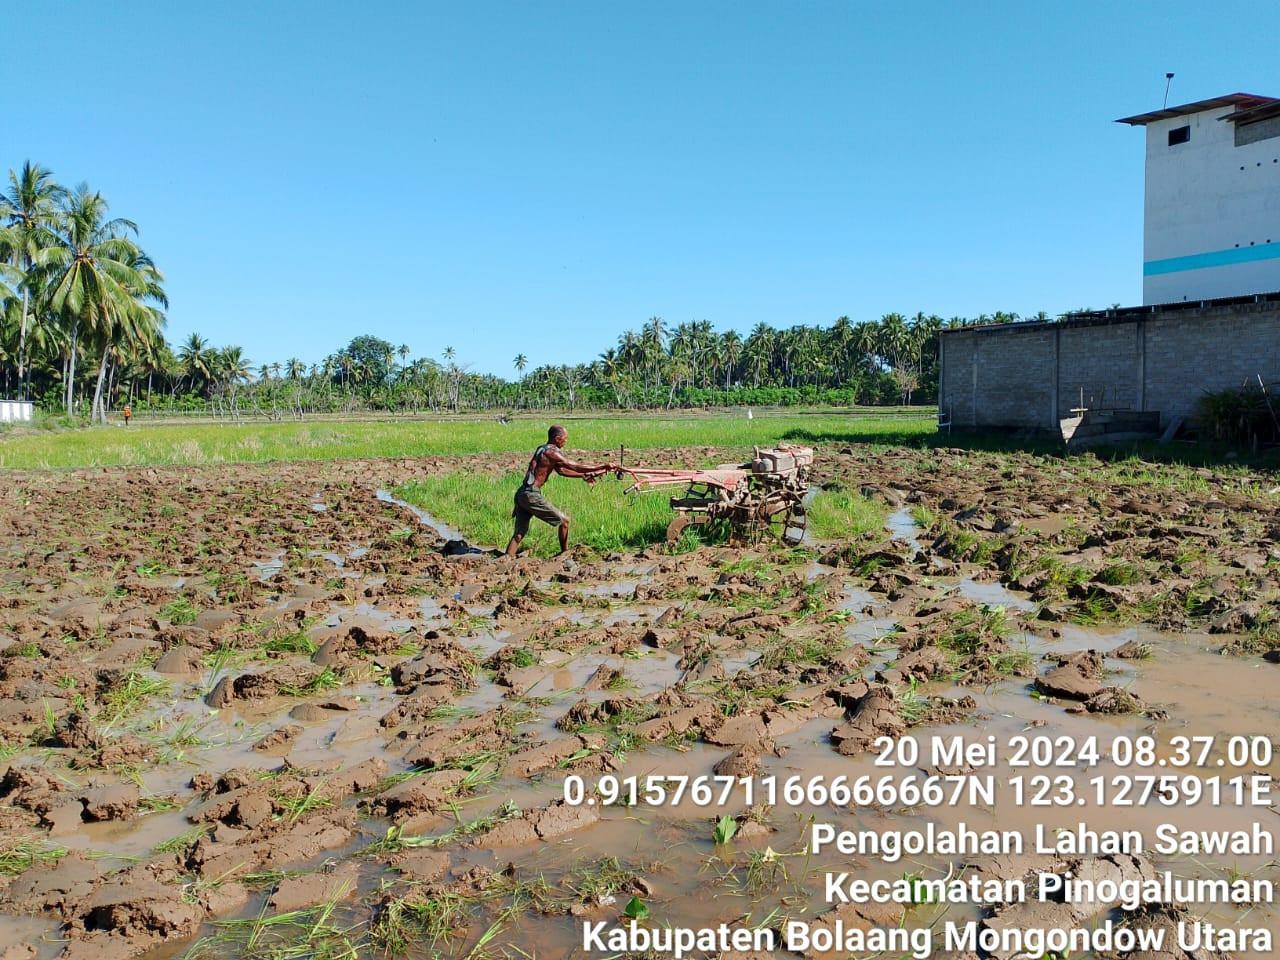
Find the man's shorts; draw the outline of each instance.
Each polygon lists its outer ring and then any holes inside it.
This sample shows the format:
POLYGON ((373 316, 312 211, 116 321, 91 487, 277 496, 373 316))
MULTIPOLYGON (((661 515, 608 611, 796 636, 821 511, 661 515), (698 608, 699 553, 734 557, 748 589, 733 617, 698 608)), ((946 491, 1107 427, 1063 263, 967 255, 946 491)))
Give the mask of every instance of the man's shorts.
POLYGON ((536 517, 553 526, 558 526, 566 517, 544 497, 538 488, 527 488, 522 486, 515 494, 512 516, 515 520, 514 535, 521 536, 527 533, 531 518, 536 517))

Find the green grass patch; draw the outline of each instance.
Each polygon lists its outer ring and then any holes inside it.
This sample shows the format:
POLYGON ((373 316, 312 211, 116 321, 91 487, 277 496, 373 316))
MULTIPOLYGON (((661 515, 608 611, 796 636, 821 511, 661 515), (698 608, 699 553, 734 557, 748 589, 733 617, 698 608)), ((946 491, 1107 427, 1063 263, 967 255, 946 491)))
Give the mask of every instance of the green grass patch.
MULTIPOLYGON (((570 544, 584 544, 602 552, 642 547, 665 540, 665 531, 673 516, 667 497, 656 493, 623 495, 624 485, 613 481, 602 481, 590 486, 580 481, 556 477, 548 482, 543 492, 563 512, 571 516, 570 544)), ((515 472, 497 477, 459 472, 425 477, 396 489, 396 495, 462 532, 469 542, 503 548, 513 533, 511 514, 514 493, 523 477, 515 472)), ((551 556, 559 550, 556 529, 535 518, 521 548, 538 556, 551 556)))
POLYGON ((849 490, 824 491, 817 492, 808 507, 808 519, 807 536, 818 540, 855 537, 872 530, 881 530, 885 527, 887 514, 882 506, 849 490))
POLYGON ((547 426, 557 418, 570 430, 570 450, 615 450, 624 444, 629 451, 691 445, 716 445, 742 448, 744 460, 753 445, 768 446, 787 440, 802 442, 923 442, 935 434, 932 408, 899 409, 861 408, 813 413, 758 411, 752 421, 737 412, 710 415, 687 411, 656 416, 639 414, 575 418, 554 414, 502 424, 490 420, 451 419, 337 422, 271 422, 138 425, 127 430, 95 428, 9 437, 0 452, 0 467, 33 469, 127 465, 193 465, 379 457, 406 458, 449 456, 491 452, 529 452, 545 439, 547 426))

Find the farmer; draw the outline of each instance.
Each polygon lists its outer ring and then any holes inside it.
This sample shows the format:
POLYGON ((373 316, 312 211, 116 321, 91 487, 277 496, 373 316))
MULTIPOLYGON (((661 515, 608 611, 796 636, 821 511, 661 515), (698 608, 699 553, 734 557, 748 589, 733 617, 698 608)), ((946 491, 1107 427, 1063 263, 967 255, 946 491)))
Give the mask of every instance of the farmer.
POLYGON ((554 425, 548 429, 548 442, 538 447, 533 453, 522 484, 515 493, 513 510, 514 532, 505 552, 505 557, 514 557, 523 538, 527 532, 531 518, 536 517, 552 525, 558 525, 558 536, 561 554, 567 551, 570 520, 543 496, 541 489, 552 472, 568 478, 580 478, 590 482, 614 469, 609 463, 591 466, 579 464, 567 459, 561 451, 567 441, 567 430, 564 426, 554 425))
POLYGON ((122 414, 124 421, 126 427, 128 425, 132 415, 132 411, 130 405, 125 405, 122 410, 122 414))

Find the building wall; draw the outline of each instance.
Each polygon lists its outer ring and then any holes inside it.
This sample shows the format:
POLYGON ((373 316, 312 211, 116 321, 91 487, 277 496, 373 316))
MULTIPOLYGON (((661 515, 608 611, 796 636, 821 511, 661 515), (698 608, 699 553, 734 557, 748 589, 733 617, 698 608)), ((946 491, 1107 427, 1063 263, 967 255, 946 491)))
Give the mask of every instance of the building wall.
POLYGON ((30 401, 0 400, 0 423, 32 421, 33 408, 34 404, 30 401))
POLYGON ((1223 119, 1235 109, 1229 106, 1152 122, 1146 126, 1146 164, 1143 303, 1149 304, 1195 301, 1280 290, 1280 126, 1267 121, 1240 127, 1223 119), (1170 145, 1170 132, 1188 126, 1187 141, 1170 145))
POLYGON ((950 330, 942 332, 939 411, 957 427, 996 428, 1029 428, 1056 433, 1062 420, 1082 403, 1093 410, 1159 411, 1164 426, 1176 417, 1190 418, 1202 393, 1239 387, 1260 377, 1266 386, 1280 390, 1280 303, 1266 302, 1146 313, 1135 316, 1071 321, 1054 324, 1020 324, 950 330))

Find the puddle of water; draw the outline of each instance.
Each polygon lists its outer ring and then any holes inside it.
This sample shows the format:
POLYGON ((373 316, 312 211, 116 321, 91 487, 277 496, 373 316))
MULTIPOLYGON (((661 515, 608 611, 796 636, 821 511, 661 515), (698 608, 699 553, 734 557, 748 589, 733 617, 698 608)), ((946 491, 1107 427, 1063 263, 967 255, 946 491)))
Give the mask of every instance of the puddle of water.
POLYGON ((913 548, 913 555, 921 551, 922 547, 918 539, 920 531, 912 516, 911 509, 905 507, 892 512, 887 519, 886 525, 893 538, 905 542, 913 548))
POLYGON ((0 948, 25 944, 32 946, 37 952, 36 956, 42 958, 52 956, 61 949, 60 922, 40 917, 0 914, 0 948))
POLYGON ((586 653, 560 664, 545 678, 528 690, 527 695, 534 697, 581 688, 601 666, 622 670, 629 686, 616 690, 581 691, 583 697, 596 700, 620 696, 647 696, 658 692, 676 683, 684 673, 678 666, 680 658, 664 650, 647 650, 642 658, 634 659, 612 654, 586 653))
POLYGON ((978 582, 966 577, 960 579, 954 585, 961 595, 978 603, 990 606, 1001 606, 1007 609, 1030 611, 1037 609, 1035 604, 1025 597, 1015 594, 998 581, 978 582))
POLYGON ((643 581, 639 579, 619 580, 590 585, 578 585, 573 592, 586 596, 594 596, 610 598, 629 598, 634 596, 635 588, 643 581))
POLYGON ((437 519, 423 509, 393 496, 388 490, 380 489, 376 491, 376 498, 383 502, 394 504, 410 511, 418 518, 420 522, 434 531, 442 538, 446 540, 466 540, 460 531, 437 519))
POLYGON ((267 580, 283 571, 285 564, 283 551, 278 551, 271 559, 252 562, 254 573, 259 580, 267 580))

